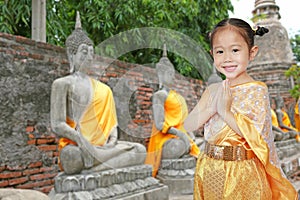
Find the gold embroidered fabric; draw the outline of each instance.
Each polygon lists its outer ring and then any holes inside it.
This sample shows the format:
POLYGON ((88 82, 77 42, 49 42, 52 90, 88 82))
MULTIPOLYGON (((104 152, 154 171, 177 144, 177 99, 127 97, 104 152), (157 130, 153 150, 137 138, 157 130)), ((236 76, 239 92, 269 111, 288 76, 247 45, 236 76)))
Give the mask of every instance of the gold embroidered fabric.
POLYGON ((266 200, 272 199, 279 200, 297 200, 297 193, 293 186, 287 179, 281 169, 274 142, 274 137, 272 133, 272 125, 267 86, 261 82, 251 82, 231 87, 231 92, 233 99, 231 111, 234 113, 235 118, 243 137, 234 132, 217 114, 212 117, 204 127, 204 137, 207 142, 214 145, 235 146, 242 146, 247 150, 254 151, 255 157, 249 160, 237 161, 231 161, 217 160, 209 157, 201 153, 198 159, 195 173, 194 196, 194 200, 229 200, 233 199, 266 200))
POLYGON ((201 153, 198 159, 197 164, 195 175, 194 200, 259 200, 272 200, 272 192, 269 184, 267 180, 266 174, 263 166, 257 158, 241 161, 231 161, 217 160, 210 158, 205 155, 201 153))

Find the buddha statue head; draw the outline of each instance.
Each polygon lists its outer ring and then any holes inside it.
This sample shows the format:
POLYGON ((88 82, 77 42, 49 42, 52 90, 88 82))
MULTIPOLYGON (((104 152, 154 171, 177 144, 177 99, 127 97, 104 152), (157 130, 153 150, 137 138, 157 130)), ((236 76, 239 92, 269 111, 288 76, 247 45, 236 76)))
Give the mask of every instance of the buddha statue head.
POLYGON ((83 30, 81 26, 80 16, 78 10, 77 12, 75 30, 74 29, 71 35, 67 37, 65 44, 66 46, 68 59, 70 63, 70 73, 76 72, 77 71, 83 68, 90 67, 93 59, 94 52, 93 43, 92 41, 83 30))
POLYGON ((174 82, 175 70, 173 65, 168 58, 167 55, 166 45, 164 43, 163 55, 160 60, 156 65, 156 69, 159 81, 159 88, 162 88, 163 85, 165 85, 169 86, 174 82))

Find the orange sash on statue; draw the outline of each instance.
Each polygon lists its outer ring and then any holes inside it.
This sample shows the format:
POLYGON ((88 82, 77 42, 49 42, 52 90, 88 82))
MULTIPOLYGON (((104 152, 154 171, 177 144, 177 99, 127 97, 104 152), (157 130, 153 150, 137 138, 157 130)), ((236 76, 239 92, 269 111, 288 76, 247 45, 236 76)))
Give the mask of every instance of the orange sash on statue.
POLYGON ((297 101, 294 109, 294 110, 295 127, 298 131, 300 131, 300 116, 299 107, 298 105, 300 100, 300 96, 298 99, 298 103, 297 101))
MULTIPOLYGON (((163 145, 167 140, 178 137, 167 133, 167 132, 171 126, 185 133, 187 133, 183 126, 183 123, 186 117, 187 117, 188 111, 185 99, 181 95, 177 94, 174 90, 171 90, 166 100, 164 105, 165 113, 165 119, 162 131, 157 130, 154 124, 153 124, 151 137, 149 142, 147 155, 145 163, 153 165, 153 176, 156 176, 158 170, 160 165, 162 148, 163 145)), ((190 155, 197 157, 199 153, 199 149, 195 143, 190 139, 191 148, 190 155)))
MULTIPOLYGON (((283 115, 282 120, 284 125, 296 131, 298 130, 296 128, 292 126, 290 119, 287 113, 283 110, 282 111, 283 115)), ((290 131, 284 128, 282 128, 283 131, 287 132, 290 131)))
MULTIPOLYGON (((93 90, 93 96, 92 100, 90 104, 87 108, 83 116, 81 121, 79 123, 80 132, 91 144, 100 146, 105 144, 113 128, 117 127, 117 118, 116 114, 115 105, 112 92, 110 88, 106 85, 102 83, 91 78, 91 82, 93 90)), ((58 149, 60 150, 68 144, 72 144, 76 145, 75 142, 67 138, 60 138, 58 149)), ((69 117, 67 117, 66 122, 70 127, 74 128, 78 125, 69 117)))

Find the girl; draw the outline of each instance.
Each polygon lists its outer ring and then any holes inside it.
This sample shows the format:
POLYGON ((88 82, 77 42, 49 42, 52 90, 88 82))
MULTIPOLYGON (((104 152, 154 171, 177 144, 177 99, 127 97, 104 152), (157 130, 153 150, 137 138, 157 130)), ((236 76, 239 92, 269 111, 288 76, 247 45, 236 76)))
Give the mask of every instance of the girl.
POLYGON ((187 131, 193 131, 205 124, 204 129, 204 133, 205 143, 198 158, 195 174, 194 191, 194 200, 205 199, 247 199, 251 200, 258 199, 264 200, 275 199, 285 199, 292 200, 297 199, 297 192, 281 170, 274 143, 274 138, 272 132, 271 115, 270 110, 268 89, 264 83, 254 80, 248 75, 246 70, 249 62, 253 60, 258 51, 258 47, 254 45, 254 36, 257 35, 263 36, 269 30, 263 27, 258 27, 256 31, 253 31, 250 25, 241 19, 230 18, 223 20, 217 24, 210 34, 211 52, 214 59, 214 65, 219 72, 224 74, 227 78, 223 82, 210 85, 203 94, 200 100, 196 106, 186 119, 184 125, 187 131))

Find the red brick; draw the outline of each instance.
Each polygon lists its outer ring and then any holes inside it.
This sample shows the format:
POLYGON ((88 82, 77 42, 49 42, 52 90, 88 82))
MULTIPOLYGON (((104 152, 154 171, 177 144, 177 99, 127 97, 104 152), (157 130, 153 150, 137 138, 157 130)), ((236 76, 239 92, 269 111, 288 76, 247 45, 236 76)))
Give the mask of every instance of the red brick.
POLYGON ((30 176, 30 180, 40 180, 52 178, 56 176, 57 174, 58 173, 54 173, 52 174, 39 174, 30 176))
POLYGON ((153 88, 141 87, 139 87, 138 90, 146 91, 153 92, 153 88))
POLYGON ((6 168, 11 171, 18 171, 16 170, 20 171, 26 169, 26 166, 24 165, 22 166, 7 166, 6 168))
POLYGON ((21 184, 28 181, 28 177, 20 177, 22 178, 17 178, 8 180, 10 186, 11 185, 21 184))
POLYGON ((43 181, 31 182, 19 185, 16 188, 24 189, 27 189, 39 187, 43 186, 52 185, 52 180, 45 180, 43 181))
POLYGON ((16 188, 23 189, 31 189, 35 188, 35 184, 37 183, 34 182, 29 182, 31 183, 27 183, 16 186, 16 188))
POLYGON ((56 138, 48 138, 46 139, 39 139, 37 140, 37 144, 43 144, 54 143, 56 138))
POLYGON ((13 40, 14 36, 10 34, 0 32, 0 37, 5 38, 11 40, 13 40))
POLYGON ((68 64, 69 66, 69 61, 66 59, 62 59, 61 62, 61 64, 68 64))
POLYGON ((134 78, 139 77, 143 77, 143 74, 139 72, 131 71, 127 71, 127 73, 125 74, 130 75, 134 78))
POLYGON ((20 45, 16 45, 12 44, 11 47, 12 49, 19 50, 25 50, 25 47, 20 45))
POLYGON ((41 167, 39 171, 41 172, 45 172, 52 171, 56 168, 52 167, 43 167, 42 168, 41 167))
POLYGON ((39 149, 45 151, 53 151, 57 150, 57 145, 44 145, 42 146, 38 146, 39 149))
POLYGON ((40 173, 40 169, 38 168, 34 168, 32 169, 28 169, 23 171, 23 175, 27 175, 36 174, 40 173))
POLYGON ((7 53, 5 54, 9 54, 14 55, 16 54, 16 51, 7 49, 5 52, 7 53))
POLYGON ((112 73, 106 73, 106 76, 109 77, 117 77, 118 76, 117 73, 116 73, 110 72, 112 73))
POLYGON ((66 53, 66 49, 59 46, 56 46, 52 45, 52 49, 57 52, 60 53, 64 53, 65 54, 66 53))
POLYGON ((58 151, 54 151, 56 152, 53 152, 53 157, 58 157, 59 156, 59 152, 58 151))
POLYGON ((44 59, 44 55, 40 54, 29 54, 29 57, 37 60, 43 60, 44 59))
POLYGON ((37 161, 39 162, 32 163, 27 167, 29 168, 33 168, 42 166, 42 162, 41 161, 37 161))
POLYGON ((36 140, 35 139, 33 140, 28 140, 27 143, 29 145, 35 145, 36 144, 36 140))
POLYGON ((50 186, 46 186, 41 188, 35 189, 37 190, 46 194, 47 194, 51 191, 54 186, 52 185, 50 186))
POLYGON ((6 166, 0 166, 0 172, 4 171, 6 168, 6 166))
POLYGON ((10 185, 9 184, 8 180, 3 180, 5 181, 0 181, 0 188, 3 187, 10 185))
POLYGON ((36 43, 38 48, 46 49, 49 50, 53 50, 53 46, 43 42, 38 42, 36 43))
POLYGON ((22 43, 23 44, 34 45, 35 43, 36 42, 28 38, 21 36, 15 36, 16 42, 22 43))
POLYGON ((0 178, 4 179, 7 178, 18 177, 22 176, 22 172, 4 172, 6 173, 1 173, 0 176, 0 178))

